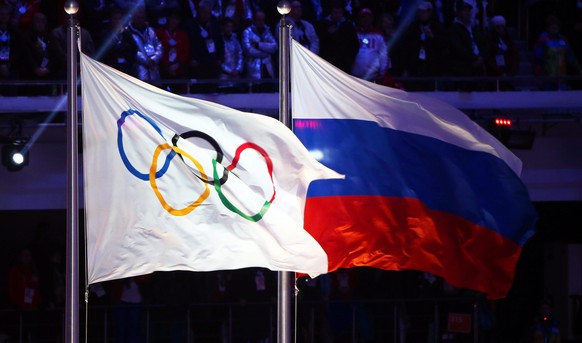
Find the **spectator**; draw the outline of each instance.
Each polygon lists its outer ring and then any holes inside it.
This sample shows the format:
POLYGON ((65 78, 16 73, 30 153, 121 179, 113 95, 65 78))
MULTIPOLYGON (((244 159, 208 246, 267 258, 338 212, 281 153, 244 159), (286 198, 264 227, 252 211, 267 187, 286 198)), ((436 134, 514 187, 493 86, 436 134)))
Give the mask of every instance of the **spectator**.
POLYGON ((552 309, 551 302, 546 299, 540 306, 538 315, 537 315, 533 331, 534 331, 533 340, 534 343, 561 343, 561 336, 559 327, 558 322, 552 309))
POLYGON ((40 304, 40 281, 38 271, 34 262, 32 254, 29 249, 22 249, 19 254, 16 261, 10 269, 8 281, 9 282, 8 289, 9 300, 11 304, 20 308, 37 308, 40 304))
MULTIPOLYGON (((518 55, 516 46, 514 41, 507 31, 505 18, 501 16, 494 16, 491 21, 491 28, 488 33, 487 38, 487 55, 485 61, 487 72, 489 75, 496 76, 512 76, 516 75, 518 68, 518 55)), ((506 82, 502 84, 504 89, 512 89, 511 85, 506 82)))
MULTIPOLYGON (((443 29, 441 25, 433 16, 433 5, 429 2, 422 2, 417 11, 416 19, 406 32, 402 44, 404 69, 409 76, 418 77, 428 77, 441 75, 443 67, 443 52, 445 48, 446 37, 443 29)), ((429 82, 417 82, 407 85, 409 90, 429 90, 434 86, 429 82)))
POLYGON ((273 78, 277 75, 273 65, 272 56, 278 52, 278 46, 276 40, 265 23, 266 15, 262 10, 257 10, 253 16, 253 24, 243 31, 242 38, 242 44, 245 60, 246 74, 248 78, 256 79, 269 78, 273 78))
MULTIPOLYGON (((469 1, 458 1, 456 5, 457 11, 457 17, 449 32, 450 46, 450 54, 449 61, 450 71, 452 75, 465 77, 472 76, 484 76, 484 58, 485 54, 484 41, 480 31, 472 27, 472 14, 473 8, 469 1)), ((459 89, 465 91, 475 90, 477 85, 464 82, 458 84, 459 89)))
MULTIPOLYGON (((568 36, 569 37, 573 52, 577 61, 582 62, 582 0, 577 2, 576 9, 577 17, 568 36)), ((582 89, 582 81, 572 81, 571 84, 574 89, 582 89)))
POLYGON ((150 275, 134 277, 112 281, 116 303, 116 328, 117 342, 121 342, 136 343, 141 341, 141 318, 142 308, 144 301, 144 290, 146 282, 150 280, 150 275))
POLYGON ((345 7, 344 5, 345 14, 346 18, 351 19, 355 18, 354 17, 354 11, 353 4, 355 7, 354 1, 352 0, 345 0, 345 7))
POLYGON ((52 70, 53 66, 50 59, 48 50, 49 40, 49 35, 47 29, 47 20, 45 15, 37 11, 32 18, 31 30, 25 33, 23 41, 23 51, 24 61, 22 74, 25 78, 29 79, 40 80, 52 78, 52 70))
MULTIPOLYGON (((40 284, 39 272, 35 263, 30 249, 26 248, 20 251, 15 262, 10 268, 8 276, 8 297, 9 303, 19 310, 23 309, 30 310, 36 310, 41 303, 40 284)), ((29 341, 34 341, 37 335, 38 327, 38 311, 24 311, 20 319, 25 326, 20 328, 23 335, 20 337, 25 338, 29 341)), ((15 316, 13 325, 19 325, 16 321, 19 316, 15 316)))
POLYGON ((344 11, 343 1, 340 0, 332 3, 330 13, 318 26, 318 31, 320 39, 320 56, 346 73, 350 73, 354 61, 359 49, 358 37, 352 22, 346 19, 344 11))
POLYGON ((162 58, 163 52, 163 47, 153 28, 149 26, 146 20, 146 13, 144 8, 139 8, 134 12, 132 20, 127 29, 133 39, 137 51, 133 71, 133 75, 144 81, 155 81, 160 79, 159 64, 162 58))
POLYGON ((215 5, 215 16, 219 18, 228 18, 234 21, 234 27, 240 27, 243 22, 250 22, 252 15, 252 11, 251 4, 249 0, 224 0, 222 1, 217 1, 215 5))
POLYGON ((393 63, 394 59, 391 53, 393 50, 394 42, 395 27, 396 29, 395 22, 393 15, 388 12, 383 12, 380 18, 380 30, 383 36, 386 47, 387 60, 386 75, 391 75, 393 68, 393 63))
MULTIPOLYGON (((18 74, 18 64, 21 58, 20 51, 20 37, 17 37, 16 31, 11 27, 10 11, 9 7, 5 5, 0 5, 0 79, 5 80, 12 80, 17 78, 18 74)), ((7 90, 3 86, 0 90, 0 94, 5 95, 7 90)))
POLYGON ((224 305, 227 295, 233 291, 231 288, 231 271, 216 271, 205 273, 198 273, 197 278, 198 299, 208 305, 198 308, 193 315, 194 322, 204 323, 195 328, 195 341, 199 343, 208 343, 221 342, 223 328, 227 325, 227 320, 229 312, 228 307, 224 305))
MULTIPOLYGON (((579 63, 576 59, 567 39, 560 32, 560 24, 558 18, 554 16, 550 16, 547 20, 547 31, 541 34, 536 42, 534 50, 535 60, 535 71, 537 75, 546 76, 566 76, 574 73, 578 74, 581 70, 579 63)), ((568 89, 566 82, 558 82, 558 84, 550 82, 545 82, 543 86, 543 90, 568 89)))
POLYGON ((156 29, 156 34, 160 40, 163 48, 163 54, 160 64, 161 74, 162 78, 167 79, 185 78, 189 56, 189 44, 188 37, 185 31, 179 28, 181 23, 181 19, 179 13, 174 11, 168 15, 166 25, 156 29))
POLYGON ((387 12, 383 12, 381 16, 380 17, 379 24, 379 28, 382 33, 384 37, 385 42, 388 43, 393 37, 395 33, 396 25, 394 17, 391 13, 387 12))
MULTIPOLYGON (((48 257, 43 266, 39 263, 40 290, 42 299, 42 307, 50 310, 57 309, 61 309, 65 306, 66 268, 62 249, 56 245, 50 248, 48 257)), ((43 329, 39 330, 39 341, 41 338, 46 342, 56 342, 63 341, 62 322, 62 318, 54 315, 55 311, 44 311, 39 314, 38 320, 43 323, 43 329)))
POLYGON ((198 11, 198 4, 201 0, 183 0, 185 1, 180 1, 180 10, 183 15, 183 18, 185 22, 189 22, 197 17, 198 11))
POLYGON ((356 28, 360 47, 352 69, 352 74, 357 77, 370 81, 381 81, 385 75, 385 73, 388 63, 387 48, 382 33, 373 27, 374 19, 372 11, 367 8, 363 8, 358 15, 358 22, 356 28))
MULTIPOLYGON (((302 3, 296 0, 291 3, 291 11, 287 18, 294 29, 291 30, 292 37, 302 45, 314 53, 319 54, 319 39, 313 25, 309 22, 302 19, 302 3)), ((279 22, 276 28, 277 40, 279 35, 279 22)))
POLYGON ((43 301, 45 305, 51 308, 62 307, 65 305, 65 282, 66 284, 65 275, 65 262, 64 264, 62 249, 56 246, 52 248, 49 256, 48 267, 43 276, 47 276, 41 282, 42 289, 43 301))
POLYGON ((478 292, 475 304, 475 308, 477 313, 476 318, 478 327, 479 339, 480 342, 494 342, 496 325, 495 301, 486 299, 484 294, 478 292))
POLYGON ((299 291, 297 295, 298 299, 302 304, 297 308, 298 314, 297 330, 302 342, 308 342, 312 341, 321 342, 326 342, 331 340, 331 334, 329 328, 329 324, 326 313, 326 303, 325 305, 321 287, 324 279, 328 279, 327 274, 316 278, 312 278, 305 276, 297 279, 297 287, 299 291), (312 336, 315 340, 309 340, 312 336))
POLYGON ((106 29, 102 31, 99 37, 99 41, 101 56, 99 56, 101 61, 110 66, 127 74, 131 74, 136 61, 137 50, 130 32, 123 27, 123 12, 119 9, 113 9, 110 14, 108 25, 106 29))
POLYGON ((433 7, 435 19, 446 29, 450 28, 454 21, 455 17, 455 0, 434 0, 434 7, 433 7))
POLYGON ((270 315, 271 302, 274 300, 275 280, 273 279, 274 273, 263 268, 247 268, 232 271, 232 287, 228 290, 230 299, 239 305, 232 308, 233 324, 233 333, 232 342, 239 343, 254 343, 265 342, 268 338, 271 331, 270 323, 269 319, 270 315))
POLYGON ((40 221, 42 222, 37 223, 32 241, 30 242, 28 246, 33 256, 33 261, 35 261, 37 268, 42 271, 45 271, 49 269, 51 251, 61 243, 56 239, 55 231, 48 222, 40 221))
POLYGON ((150 333, 149 340, 152 342, 160 342, 169 343, 188 342, 186 328, 189 327, 194 336, 193 340, 197 343, 203 343, 208 341, 199 339, 199 330, 196 324, 200 319, 204 324, 199 326, 205 328, 211 317, 197 316, 206 306, 195 307, 193 311, 189 311, 190 305, 194 303, 206 302, 208 300, 197 296, 198 291, 202 288, 199 281, 204 273, 195 273, 183 271, 159 272, 153 273, 149 282, 150 286, 150 295, 151 303, 156 305, 157 309, 153 311, 150 310, 150 323, 156 323, 154 332, 150 333), (188 312, 194 316, 192 325, 188 326, 187 321, 189 320, 188 312))
POLYGON ((370 10, 375 16, 376 21, 380 18, 375 15, 381 13, 390 13, 394 18, 399 16, 399 12, 402 13, 406 13, 405 7, 407 7, 416 0, 383 1, 373 0, 354 0, 350 2, 352 7, 353 5, 355 11, 353 15, 354 21, 358 22, 357 21, 357 17, 361 9, 366 8, 370 10))
POLYGON ((352 319, 352 314, 354 310, 347 300, 352 298, 356 295, 354 291, 357 287, 357 271, 354 269, 339 269, 325 275, 327 280, 321 279, 324 288, 326 281, 329 282, 328 287, 328 295, 324 289, 324 297, 329 297, 328 313, 326 314, 329 319, 332 333, 334 337, 333 341, 343 342, 349 340, 350 333, 348 328, 352 319))
POLYGON ((201 1, 198 8, 197 17, 191 20, 186 23, 186 31, 190 40, 190 61, 189 63, 190 71, 193 77, 205 79, 215 79, 219 77, 221 65, 224 58, 224 42, 223 42, 219 24, 216 18, 212 16, 212 1, 201 1))
POLYGON ((243 67, 243 55, 242 48, 234 32, 234 20, 228 17, 223 20, 222 28, 225 54, 224 60, 221 67, 222 71, 221 79, 233 79, 238 78, 242 75, 243 67))
POLYGON ((162 27, 167 25, 169 20, 170 15, 174 12, 179 12, 180 8, 180 1, 176 0, 142 0, 145 2, 145 6, 148 20, 154 27, 162 27))
POLYGON ((303 0, 303 12, 302 17, 306 20, 310 22, 316 22, 322 19, 323 12, 323 8, 322 4, 326 0, 303 0))
POLYGON ((575 22, 569 35, 571 39, 572 48, 576 57, 577 61, 582 61, 582 1, 577 1, 577 18, 575 22))
POLYGON ((488 15, 488 0, 471 0, 473 7, 473 26, 478 28, 481 32, 485 32, 488 28, 490 21, 488 15))
MULTIPOLYGON (((387 11, 385 8, 381 9, 384 12, 390 12, 391 15, 396 18, 398 22, 404 22, 409 13, 414 13, 415 9, 418 4, 418 0, 399 0, 398 3, 397 8, 391 11, 387 11)), ((372 9, 376 13, 377 9, 372 9)))
MULTIPOLYGON (((53 63, 53 72, 54 77, 60 80, 65 80, 67 72, 66 66, 67 56, 67 48, 68 24, 63 20, 60 26, 52 30, 49 40, 48 50, 49 48, 49 57, 53 63)), ((81 47, 81 51, 89 56, 93 56, 95 50, 92 36, 87 29, 81 28, 80 31, 81 47)))
POLYGON ((20 28, 21 30, 25 31, 29 29, 32 23, 34 14, 40 11, 40 1, 36 0, 4 0, 4 3, 10 7, 12 11, 12 17, 11 17, 13 25, 20 28))
MULTIPOLYGON (((79 20, 83 27, 84 27, 96 35, 107 25, 110 16, 110 12, 114 9, 111 0, 84 0, 80 3, 79 16, 79 20)), ((48 15, 49 17, 54 17, 54 9, 52 15, 48 15)), ((59 6, 60 12, 62 12, 62 6, 59 6)), ((63 6, 65 1, 59 0, 57 2, 63 2, 63 6)), ((53 7, 57 7, 54 3, 53 7)))
POLYGON ((219 20, 222 21, 222 19, 226 17, 232 18, 235 14, 237 9, 236 8, 236 0, 224 0, 222 1, 215 1, 214 4, 212 11, 212 15, 219 20), (229 15, 227 16, 227 11, 229 15), (224 1, 224 5, 223 2, 224 1))

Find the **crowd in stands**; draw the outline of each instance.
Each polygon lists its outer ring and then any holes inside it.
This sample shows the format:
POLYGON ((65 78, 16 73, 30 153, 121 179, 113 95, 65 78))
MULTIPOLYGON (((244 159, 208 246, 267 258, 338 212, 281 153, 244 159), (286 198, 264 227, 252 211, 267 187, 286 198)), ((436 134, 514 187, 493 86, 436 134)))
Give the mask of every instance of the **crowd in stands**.
MULTIPOLYGON (((230 322, 231 342, 264 342, 273 333, 277 292, 276 274, 263 268, 247 268, 238 270, 207 272, 156 272, 152 274, 96 283, 90 286, 88 296, 90 315, 90 337, 103 335, 102 316, 95 313, 104 308, 108 309, 110 316, 108 323, 115 342, 144 342, 146 308, 148 310, 150 342, 186 342, 187 317, 195 342, 221 342, 225 323, 230 322)), ((375 336, 390 335, 380 322, 382 317, 393 316, 393 306, 383 305, 382 301, 398 300, 402 317, 414 318, 415 331, 403 327, 412 341, 422 341, 432 334, 429 325, 435 312, 429 300, 434 298, 465 299, 461 302, 451 301, 441 304, 442 311, 461 311, 470 313, 478 293, 454 288, 435 275, 414 271, 398 272, 367 268, 339 270, 313 279, 305 276, 298 279, 298 342, 309 342, 311 336, 318 342, 335 342, 350 341, 353 310, 357 309, 360 342, 372 342, 375 336)), ((31 342, 62 342, 62 313, 65 303, 65 279, 66 275, 63 243, 50 235, 52 231, 49 224, 40 223, 31 242, 17 253, 9 267, 7 275, 0 275, 0 280, 7 285, 7 292, 0 297, 0 339, 3 334, 16 340, 31 342)), ((83 289, 80 285, 79 294, 81 300, 83 289)))
MULTIPOLYGON (((515 76, 519 70, 519 56, 514 34, 507 28, 516 26, 516 18, 506 18, 493 12, 484 0, 383 1, 359 0, 294 0, 288 19, 292 26, 292 37, 301 44, 342 70, 360 78, 390 86, 403 87, 394 77, 427 77, 450 76, 456 77, 515 76)), ((277 78, 279 17, 274 0, 93 0, 81 1, 82 47, 83 52, 117 69, 149 82, 176 79, 270 79, 277 78)), ((66 15, 58 10, 62 1, 0 0, 0 80, 64 80, 66 69, 66 15)), ((582 54, 582 7, 580 3, 577 23, 569 23, 565 31, 557 16, 548 15, 545 30, 531 47, 533 72, 541 76, 557 76, 580 75, 582 54), (566 39, 564 31, 574 36, 566 39)), ((418 81, 406 84, 406 89, 427 91, 432 85, 418 81)), ((479 86, 458 82, 453 87, 460 90, 476 90, 479 86)), ((567 88, 568 84, 544 83, 543 89, 567 88)), ((510 82, 502 85, 511 90, 510 82)))
MULTIPOLYGON (((298 342, 351 342, 355 336, 358 342, 390 341, 396 334, 404 342, 433 341, 442 334, 442 342, 470 342, 474 334, 456 334, 447 328, 448 313, 476 314, 480 342, 514 342, 519 336, 535 343, 558 335, 557 320, 552 313, 551 301, 544 299, 538 312, 521 307, 517 311, 523 320, 515 321, 505 303, 486 300, 483 294, 454 287, 435 275, 418 271, 387 271, 371 268, 339 269, 312 279, 304 275, 297 280, 297 313, 296 322, 298 342), (512 318, 508 325, 503 321, 512 318)), ((88 288, 89 336, 94 341, 145 342, 145 332, 151 342, 186 342, 188 334, 197 342, 268 342, 275 329, 277 286, 276 273, 262 268, 248 268, 239 270, 206 272, 162 272, 93 284, 88 288)), ((30 243, 15 256, 3 281, 7 286, 7 293, 0 298, 0 338, 31 342, 63 342, 62 320, 65 302, 65 265, 63 244, 50 235, 50 224, 40 223, 30 243)), ((83 298, 81 285, 78 295, 83 298)))

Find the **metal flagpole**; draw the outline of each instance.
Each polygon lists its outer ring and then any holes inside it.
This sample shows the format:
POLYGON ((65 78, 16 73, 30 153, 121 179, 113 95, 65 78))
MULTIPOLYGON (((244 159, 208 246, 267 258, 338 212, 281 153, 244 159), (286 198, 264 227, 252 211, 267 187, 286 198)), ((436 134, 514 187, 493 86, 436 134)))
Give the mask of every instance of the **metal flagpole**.
MULTIPOLYGON (((291 6, 289 1, 283 0, 278 3, 277 8, 278 12, 282 15, 280 22, 279 39, 279 120, 288 127, 291 128, 289 105, 289 80, 290 44, 290 25, 285 16, 291 11, 291 6)), ((291 281, 295 274, 291 272, 278 272, 277 309, 277 343, 291 343, 291 333, 292 323, 291 319, 292 293, 291 291, 293 283, 291 281)))
POLYGON ((65 315, 65 343, 75 343, 79 341, 79 296, 78 229, 78 124, 77 101, 77 39, 78 35, 76 14, 79 8, 77 2, 73 0, 67 0, 64 9, 69 16, 67 32, 67 98, 68 102, 67 109, 67 242, 66 265, 66 292, 65 315))

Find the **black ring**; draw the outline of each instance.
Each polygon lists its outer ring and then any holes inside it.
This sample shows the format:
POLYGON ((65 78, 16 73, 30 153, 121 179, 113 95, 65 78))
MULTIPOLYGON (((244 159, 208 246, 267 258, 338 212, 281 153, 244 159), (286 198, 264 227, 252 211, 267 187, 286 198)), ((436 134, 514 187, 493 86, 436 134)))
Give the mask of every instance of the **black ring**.
MULTIPOLYGON (((173 146, 178 147, 177 144, 179 138, 187 139, 190 138, 200 138, 208 142, 215 150, 217 155, 216 159, 217 163, 221 164, 223 157, 223 153, 219 145, 216 140, 207 134, 203 132, 195 130, 191 130, 193 131, 188 131, 179 135, 175 134, 172 139, 173 146)), ((229 170, 225 168, 224 173, 222 177, 219 181, 221 186, 227 181, 228 177, 229 170)), ((213 185, 215 184, 215 180, 206 180, 195 174, 193 174, 203 182, 213 185)), ((182 160, 184 161, 182 154, 177 153, 182 160)))

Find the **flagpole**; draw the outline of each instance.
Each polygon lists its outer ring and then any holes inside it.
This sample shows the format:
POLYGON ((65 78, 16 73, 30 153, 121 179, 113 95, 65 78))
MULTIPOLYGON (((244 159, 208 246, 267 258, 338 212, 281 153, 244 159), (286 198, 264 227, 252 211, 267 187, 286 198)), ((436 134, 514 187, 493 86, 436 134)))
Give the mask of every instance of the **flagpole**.
MULTIPOLYGON (((292 129, 289 107, 289 78, 290 48, 290 25, 285 16, 291 11, 291 6, 289 1, 283 0, 277 4, 277 10, 282 16, 280 20, 279 31, 279 120, 288 127, 292 129)), ((291 343, 291 327, 291 318, 292 296, 291 289, 293 284, 291 281, 294 276, 293 272, 278 272, 277 306, 277 343, 291 343)))
POLYGON ((67 109, 67 242, 66 265, 66 288, 65 311, 65 343, 75 343, 79 341, 79 303, 78 232, 78 124, 77 101, 77 20, 76 16, 79 7, 76 1, 68 0, 65 4, 64 8, 69 17, 67 31, 67 98, 68 102, 67 109))

